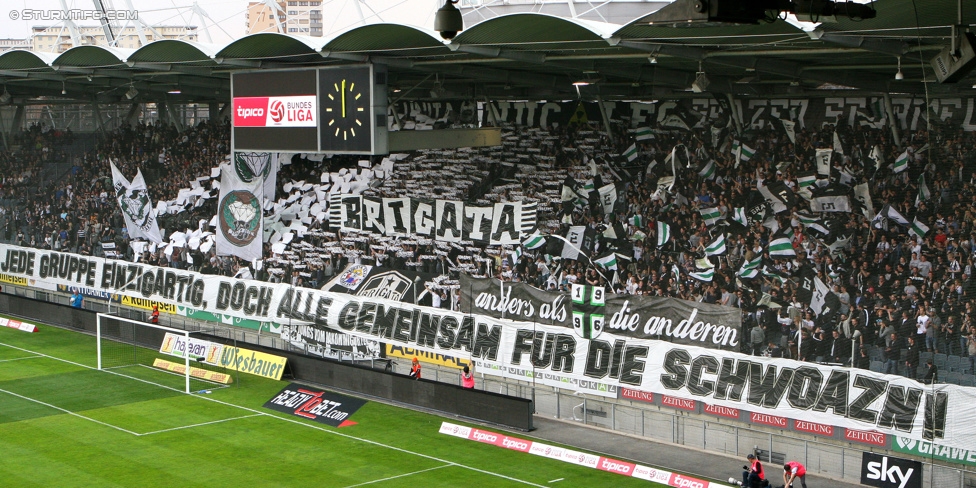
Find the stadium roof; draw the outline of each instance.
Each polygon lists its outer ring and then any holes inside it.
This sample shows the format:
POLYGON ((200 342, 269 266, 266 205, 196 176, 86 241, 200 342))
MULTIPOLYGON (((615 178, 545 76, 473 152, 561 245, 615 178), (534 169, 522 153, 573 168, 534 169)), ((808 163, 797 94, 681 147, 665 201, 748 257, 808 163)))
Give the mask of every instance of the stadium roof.
MULTIPOLYGON (((876 0, 877 18, 857 21, 845 18, 809 27, 780 20, 752 25, 680 27, 655 21, 668 7, 620 25, 534 13, 519 13, 489 18, 466 28, 449 44, 430 29, 394 24, 363 25, 324 38, 272 33, 251 34, 223 45, 161 39, 134 50, 80 45, 59 54, 14 49, 0 54, 0 82, 16 101, 47 95, 103 103, 123 101, 130 85, 140 92, 135 101, 227 101, 230 72, 242 70, 336 65, 370 61, 389 65, 392 99, 425 100, 440 98, 495 99, 563 99, 646 100, 687 95, 700 71, 709 79, 708 91, 746 96, 783 96, 850 88, 869 92, 924 93, 923 78, 932 94, 976 95, 974 72, 957 84, 938 84, 928 61, 950 42, 951 25, 956 21, 956 0, 928 0, 918 3, 917 16, 912 0, 876 0), (904 80, 894 80, 900 65, 904 80)), ((976 25, 976 8, 964 12, 963 25, 976 25)))

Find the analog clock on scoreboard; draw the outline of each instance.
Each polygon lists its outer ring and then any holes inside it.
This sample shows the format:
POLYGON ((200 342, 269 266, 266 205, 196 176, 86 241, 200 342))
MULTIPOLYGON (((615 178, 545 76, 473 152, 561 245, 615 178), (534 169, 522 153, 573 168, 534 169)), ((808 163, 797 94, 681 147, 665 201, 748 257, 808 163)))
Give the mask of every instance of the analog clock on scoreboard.
POLYGON ((372 64, 352 67, 324 68, 319 70, 320 148, 321 152, 342 153, 376 154, 385 150, 385 140, 377 145, 377 138, 386 138, 386 100, 385 71, 379 71, 372 64))

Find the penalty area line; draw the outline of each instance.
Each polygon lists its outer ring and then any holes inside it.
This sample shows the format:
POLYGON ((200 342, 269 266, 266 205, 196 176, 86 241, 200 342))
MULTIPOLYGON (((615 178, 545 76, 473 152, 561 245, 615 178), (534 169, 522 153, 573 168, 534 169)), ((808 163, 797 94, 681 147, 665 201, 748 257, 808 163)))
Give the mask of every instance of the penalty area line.
POLYGON ((346 488, 353 488, 367 485, 396 479, 410 476, 447 467, 456 466, 454 463, 450 463, 439 466, 417 471, 398 475, 366 482, 347 486, 346 488))
POLYGON ((248 415, 218 420, 182 426, 159 430, 145 433, 137 434, 139 436, 145 436, 179 430, 204 426, 226 422, 236 420, 261 416, 261 414, 252 414, 248 415))
POLYGON ((19 398, 42 405, 85 420, 108 427, 136 436, 141 434, 101 421, 97 420, 45 402, 18 394, 7 390, 0 389, 0 392, 19 398))
POLYGON ((35 355, 33 356, 29 356, 17 358, 7 359, 0 360, 0 363, 5 362, 15 361, 28 359, 43 358, 43 356, 35 355))

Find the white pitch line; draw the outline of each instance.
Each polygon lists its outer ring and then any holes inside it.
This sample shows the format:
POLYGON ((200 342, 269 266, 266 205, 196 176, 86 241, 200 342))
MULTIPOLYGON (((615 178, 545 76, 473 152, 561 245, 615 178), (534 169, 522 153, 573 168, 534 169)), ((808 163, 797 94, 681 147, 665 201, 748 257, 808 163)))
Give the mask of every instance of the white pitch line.
MULTIPOLYGON (((454 462, 375 441, 346 434, 303 422, 298 420, 271 414, 246 407, 218 400, 208 396, 192 395, 196 398, 236 408, 283 421, 291 423, 352 440, 354 440, 408 454, 456 466, 473 471, 539 488, 548 488, 547 486, 534 483, 528 481, 454 462)), ((97 368, 11 345, 0 343, 0 345, 75 365, 86 369, 97 370, 97 368)), ((161 385, 108 371, 110 373, 181 392, 183 391, 161 385)))
POLYGON ((551 480, 547 483, 553 483, 561 481, 565 480, 563 479, 565 478, 561 478, 557 479, 551 480))
POLYGON ((139 434, 117 426, 91 418, 82 415, 60 407, 38 400, 5 390, 0 389, 1 392, 26 400, 43 405, 76 417, 118 430, 138 437, 139 434))
POLYGON ((348 486, 344 488, 352 488, 382 482, 405 477, 447 467, 454 466, 456 465, 452 463, 426 469, 417 471, 375 480, 348 486))
POLYGON ((21 360, 38 358, 42 358, 42 356, 34 355, 36 356, 30 356, 17 358, 7 359, 0 360, 0 362, 5 362, 16 361, 21 360))
POLYGON ((138 434, 140 436, 145 436, 167 432, 203 426, 215 424, 230 421, 254 417, 261 416, 257 414, 252 414, 243 416, 218 420, 207 422, 170 428, 138 434))

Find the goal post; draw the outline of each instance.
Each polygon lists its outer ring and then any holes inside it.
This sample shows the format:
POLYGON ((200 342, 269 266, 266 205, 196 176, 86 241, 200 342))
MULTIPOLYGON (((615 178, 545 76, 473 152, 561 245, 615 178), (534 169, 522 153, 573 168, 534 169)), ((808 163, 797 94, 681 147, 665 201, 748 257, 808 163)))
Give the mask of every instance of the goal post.
MULTIPOLYGON (((153 362, 158 358, 166 340, 181 339, 184 346, 190 344, 192 332, 98 312, 96 318, 97 370, 108 370, 136 366, 145 366, 153 369, 153 362)), ((183 377, 182 388, 185 393, 190 393, 195 390, 191 387, 191 354, 184 352, 181 358, 173 356, 171 362, 182 362, 182 373, 171 371, 183 377)), ((197 358, 193 357, 194 363, 197 358)))

